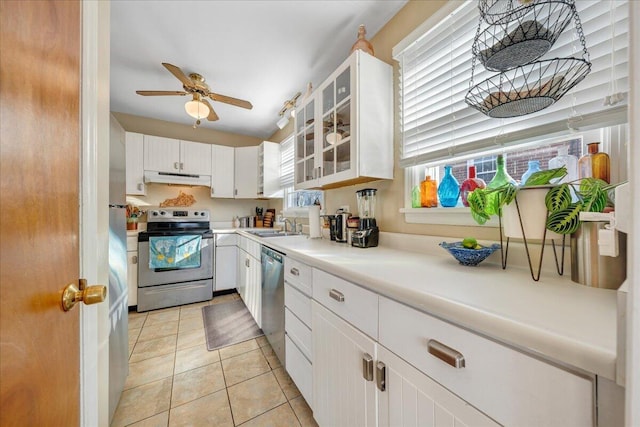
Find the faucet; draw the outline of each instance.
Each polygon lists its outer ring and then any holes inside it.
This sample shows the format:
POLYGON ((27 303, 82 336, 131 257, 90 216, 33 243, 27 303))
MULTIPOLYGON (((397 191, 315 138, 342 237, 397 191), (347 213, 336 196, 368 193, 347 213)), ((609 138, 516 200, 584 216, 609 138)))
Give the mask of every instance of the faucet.
POLYGON ((285 218, 283 222, 284 222, 284 232, 287 232, 287 223, 292 227, 292 231, 295 232, 297 232, 297 222, 296 218, 293 219, 293 223, 290 219, 286 218, 285 218))

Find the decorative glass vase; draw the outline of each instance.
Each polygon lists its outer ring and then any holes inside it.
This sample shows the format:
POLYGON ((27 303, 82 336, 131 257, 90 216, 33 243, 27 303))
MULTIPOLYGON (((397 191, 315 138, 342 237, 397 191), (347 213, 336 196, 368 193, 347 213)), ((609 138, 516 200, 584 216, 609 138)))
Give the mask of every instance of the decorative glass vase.
POLYGON ((563 146, 558 148, 557 156, 549 160, 549 169, 556 169, 565 166, 567 170, 567 175, 561 179, 556 178, 550 181, 550 182, 554 184, 574 181, 578 179, 578 159, 574 156, 568 154, 568 147, 563 146))
POLYGON ((599 151, 599 142, 595 142, 587 144, 588 149, 588 153, 581 157, 578 162, 579 178, 586 178, 591 177, 604 180, 605 182, 610 183, 610 160, 608 154, 599 151))
POLYGON ((523 186, 525 185, 527 180, 533 173, 541 171, 540 166, 540 162, 537 160, 533 160, 528 162, 528 170, 523 174, 521 178, 520 185, 523 186))
POLYGON ((442 207, 454 207, 457 205, 460 193, 460 184, 452 174, 452 167, 448 165, 444 166, 445 172, 444 176, 439 185, 437 191, 439 200, 442 207))
MULTIPOLYGON (((513 185, 517 185, 517 182, 507 173, 506 166, 506 161, 504 155, 497 155, 497 169, 493 179, 487 184, 487 189, 494 189, 502 186, 508 183, 513 185)), ((485 210, 489 215, 497 214, 498 199, 499 195, 496 192, 487 194, 487 206, 485 210)))
POLYGON ((467 179, 461 184, 460 189, 460 193, 463 205, 467 208, 469 205, 467 199, 469 193, 470 193, 477 188, 485 188, 486 184, 484 180, 476 177, 476 170, 475 166, 468 166, 468 172, 467 179))
POLYGON ((437 185, 435 181, 431 179, 431 178, 428 174, 420 185, 421 201, 421 206, 426 208, 437 207, 437 185))
POLYGON ((412 191, 412 208, 420 208, 421 206, 421 196, 420 185, 415 185, 412 191))

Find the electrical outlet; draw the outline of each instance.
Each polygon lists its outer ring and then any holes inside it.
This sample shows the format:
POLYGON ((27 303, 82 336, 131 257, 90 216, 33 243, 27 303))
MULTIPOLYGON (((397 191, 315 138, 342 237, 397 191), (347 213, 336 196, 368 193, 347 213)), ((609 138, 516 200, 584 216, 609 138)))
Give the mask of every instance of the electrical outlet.
POLYGON ((341 209, 343 213, 344 212, 350 212, 349 205, 342 205, 344 206, 340 206, 339 209, 341 209))

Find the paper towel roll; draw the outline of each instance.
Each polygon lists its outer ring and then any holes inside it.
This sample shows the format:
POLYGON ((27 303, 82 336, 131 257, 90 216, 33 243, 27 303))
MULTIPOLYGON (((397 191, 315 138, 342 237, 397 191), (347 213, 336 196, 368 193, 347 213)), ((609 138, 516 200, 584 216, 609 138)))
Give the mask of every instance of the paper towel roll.
POLYGON ((320 205, 313 205, 309 207, 308 213, 309 219, 309 238, 321 238, 320 209, 320 205))

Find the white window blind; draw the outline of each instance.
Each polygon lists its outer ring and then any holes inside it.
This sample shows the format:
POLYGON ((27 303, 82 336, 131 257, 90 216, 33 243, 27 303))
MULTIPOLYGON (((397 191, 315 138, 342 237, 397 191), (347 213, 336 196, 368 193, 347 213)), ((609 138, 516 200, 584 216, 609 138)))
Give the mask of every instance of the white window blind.
MULTIPOLYGON (((583 130, 627 122, 628 66, 628 2, 619 0, 611 1, 579 1, 574 2, 583 27, 592 68, 588 76, 553 105, 536 113, 507 119, 489 118, 466 104, 464 99, 469 87, 472 63, 471 51, 479 20, 477 1, 449 2, 435 15, 395 47, 393 53, 400 66, 400 115, 402 139, 401 166, 406 167, 479 152, 498 146, 530 142, 543 135, 547 136, 572 129, 583 130), (622 100, 612 105, 604 102, 606 97, 620 92, 622 100)), ((551 49, 539 60, 570 57, 580 58, 582 48, 575 27, 575 21, 571 21, 551 49)), ((477 60, 474 81, 478 83, 498 73, 485 70, 482 64, 477 60)))
POLYGON ((280 184, 281 188, 293 187, 294 183, 294 137, 292 136, 284 140, 280 145, 280 184))

